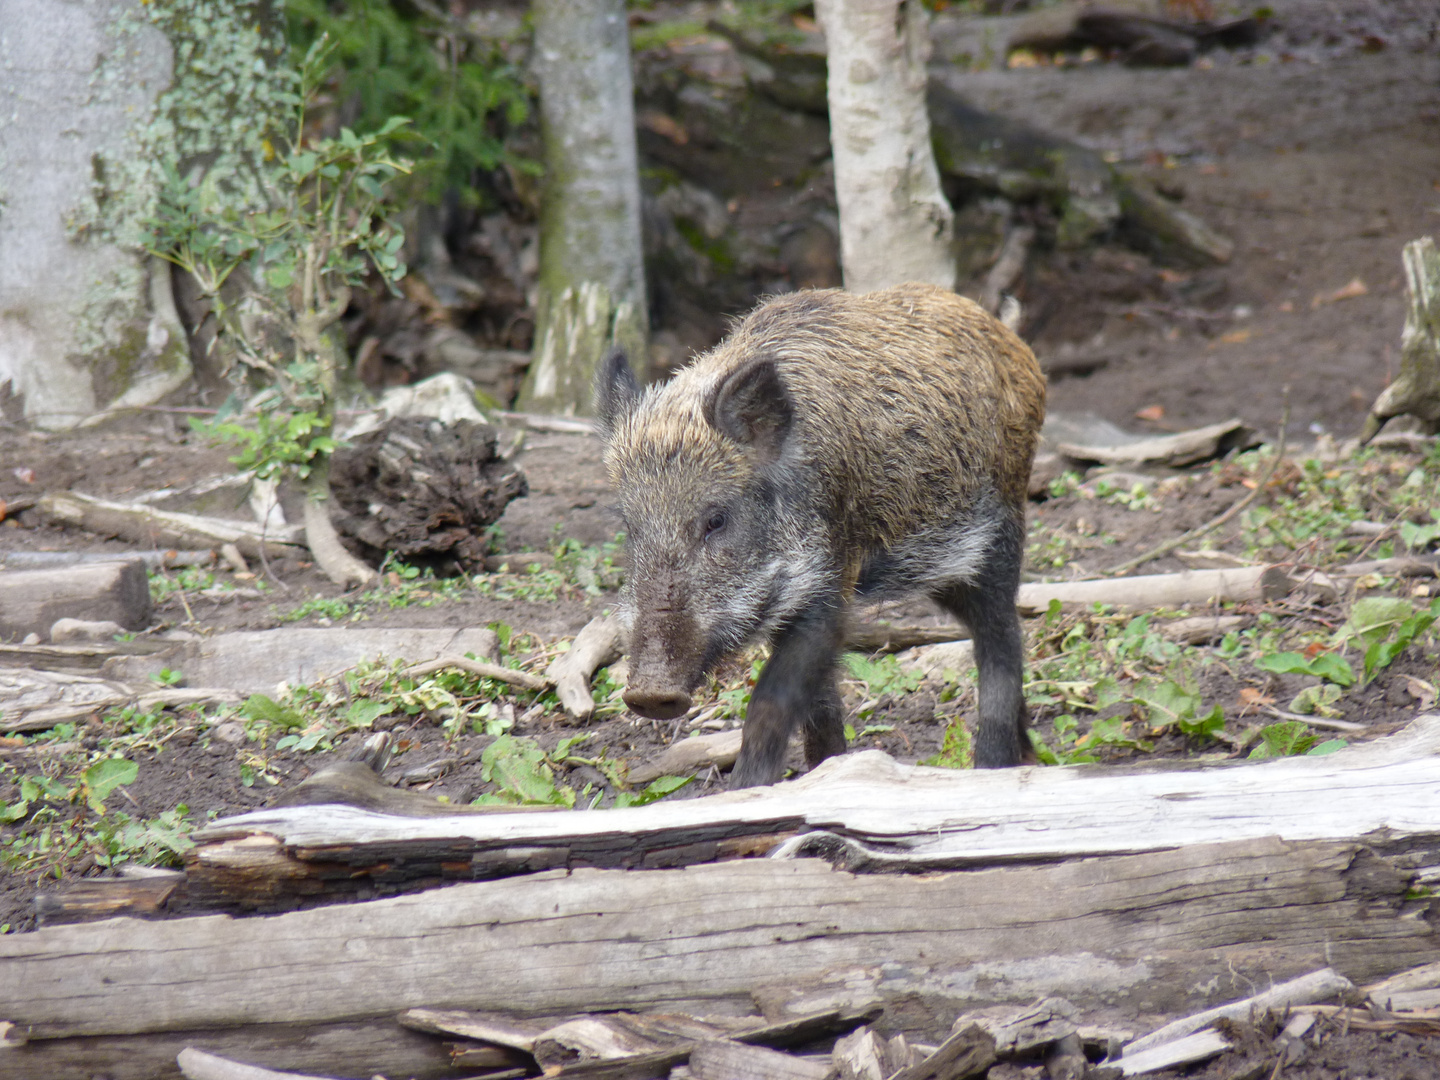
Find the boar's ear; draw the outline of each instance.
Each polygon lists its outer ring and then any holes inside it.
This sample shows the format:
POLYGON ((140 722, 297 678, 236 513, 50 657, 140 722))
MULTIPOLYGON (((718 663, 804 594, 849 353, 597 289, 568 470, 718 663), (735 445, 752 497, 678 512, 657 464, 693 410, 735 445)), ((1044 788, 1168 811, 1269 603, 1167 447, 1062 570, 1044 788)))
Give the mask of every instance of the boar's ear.
POLYGON ((793 417, 793 404, 772 358, 757 358, 749 361, 724 377, 705 402, 704 413, 706 420, 721 433, 754 450, 762 462, 770 462, 778 457, 789 432, 793 417))
POLYGON ((597 368, 594 390, 594 402, 595 412, 606 435, 611 433, 620 419, 632 411, 640 395, 640 388, 623 350, 617 347, 612 349, 597 368))

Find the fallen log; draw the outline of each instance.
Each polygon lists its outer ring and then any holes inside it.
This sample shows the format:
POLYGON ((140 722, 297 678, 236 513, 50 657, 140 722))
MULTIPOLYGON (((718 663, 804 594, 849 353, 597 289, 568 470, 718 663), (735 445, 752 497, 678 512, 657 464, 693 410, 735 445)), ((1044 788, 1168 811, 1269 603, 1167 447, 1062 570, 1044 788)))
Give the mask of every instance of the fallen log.
POLYGON ((875 750, 832 759, 799 780, 763 789, 593 814, 537 813, 400 818, 340 806, 276 807, 217 821, 193 834, 197 847, 187 857, 188 885, 193 902, 269 907, 306 896, 344 896, 388 882, 480 879, 551 868, 680 866, 774 852, 783 858, 819 854, 854 870, 892 870, 985 865, 996 860, 1072 858, 1149 851, 1226 839, 1353 840, 1384 829, 1396 837, 1440 831, 1440 789, 1431 781, 1440 753, 1440 715, 1428 715, 1396 735, 1319 758, 1291 758, 1242 767, 1132 774, 1113 769, 1020 769, 981 773, 901 766, 875 750))
POLYGON ((115 502, 73 492, 52 492, 42 496, 37 505, 38 512, 51 523, 77 527, 101 536, 112 536, 153 547, 218 547, 229 542, 246 556, 259 556, 262 547, 270 558, 296 553, 303 541, 303 529, 298 526, 263 526, 251 523, 155 509, 146 505, 115 502))
POLYGON ((72 672, 0 668, 0 733, 13 734, 47 730, 61 723, 76 721, 109 709, 133 704, 146 711, 156 706, 169 707, 182 705, 239 702, 242 696, 231 690, 214 688, 158 688, 153 685, 138 686, 72 672))
POLYGON ((111 621, 128 631, 142 630, 149 624, 151 606, 148 578, 143 561, 119 559, 60 568, 0 571, 0 639, 22 638, 32 633, 48 640, 53 623, 66 618, 85 618, 111 621))
POLYGON ((1161 464, 1177 468, 1213 457, 1248 442, 1254 434, 1238 418, 1169 435, 1131 440, 1120 444, 1103 445, 1060 442, 1055 448, 1062 454, 1075 460, 1115 465, 1161 464))

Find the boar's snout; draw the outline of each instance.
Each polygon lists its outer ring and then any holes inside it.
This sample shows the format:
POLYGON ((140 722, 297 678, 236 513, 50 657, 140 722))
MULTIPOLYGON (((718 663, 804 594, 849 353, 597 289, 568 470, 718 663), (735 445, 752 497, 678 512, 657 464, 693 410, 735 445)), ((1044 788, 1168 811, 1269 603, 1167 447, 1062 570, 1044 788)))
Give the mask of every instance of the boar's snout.
POLYGON ((669 720, 680 716, 687 712, 691 706, 691 698, 689 694, 673 689, 640 686, 627 689, 623 696, 626 705, 637 714, 648 718, 660 720, 669 720))

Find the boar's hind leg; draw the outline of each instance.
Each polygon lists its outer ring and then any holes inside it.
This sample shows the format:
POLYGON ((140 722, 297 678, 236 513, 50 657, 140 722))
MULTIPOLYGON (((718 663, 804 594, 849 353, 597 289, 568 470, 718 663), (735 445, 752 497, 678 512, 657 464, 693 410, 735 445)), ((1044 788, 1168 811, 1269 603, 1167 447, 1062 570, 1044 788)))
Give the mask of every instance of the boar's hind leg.
POLYGON ((999 541, 978 577, 973 583, 951 585, 936 592, 933 597, 971 629, 979 678, 979 723, 974 746, 974 762, 979 769, 1015 766, 1030 753, 1027 731, 1028 715, 1023 698, 1023 636, 1015 603, 1019 574, 1020 546, 1007 538, 999 541))
POLYGON ((836 664, 843 637, 844 613, 842 605, 827 602, 818 604, 782 628, 775 639, 772 655, 762 671, 750 701, 744 726, 742 748, 731 778, 731 789, 775 783, 782 777, 790 737, 797 723, 803 724, 806 762, 810 767, 845 750, 841 704, 836 677, 836 664))

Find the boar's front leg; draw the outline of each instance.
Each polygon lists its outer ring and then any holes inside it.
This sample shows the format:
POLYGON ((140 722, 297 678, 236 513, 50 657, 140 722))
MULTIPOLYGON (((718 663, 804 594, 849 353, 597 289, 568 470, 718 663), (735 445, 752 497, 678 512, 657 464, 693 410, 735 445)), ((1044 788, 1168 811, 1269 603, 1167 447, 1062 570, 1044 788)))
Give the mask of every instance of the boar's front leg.
POLYGON ((783 775, 790 736, 798 723, 803 725, 806 761, 810 767, 845 750, 842 708, 837 681, 837 660, 844 638, 845 606, 838 600, 822 600, 780 628, 774 640, 772 654, 762 671, 750 700, 744 725, 742 747, 729 783, 732 789, 776 783, 783 775))

